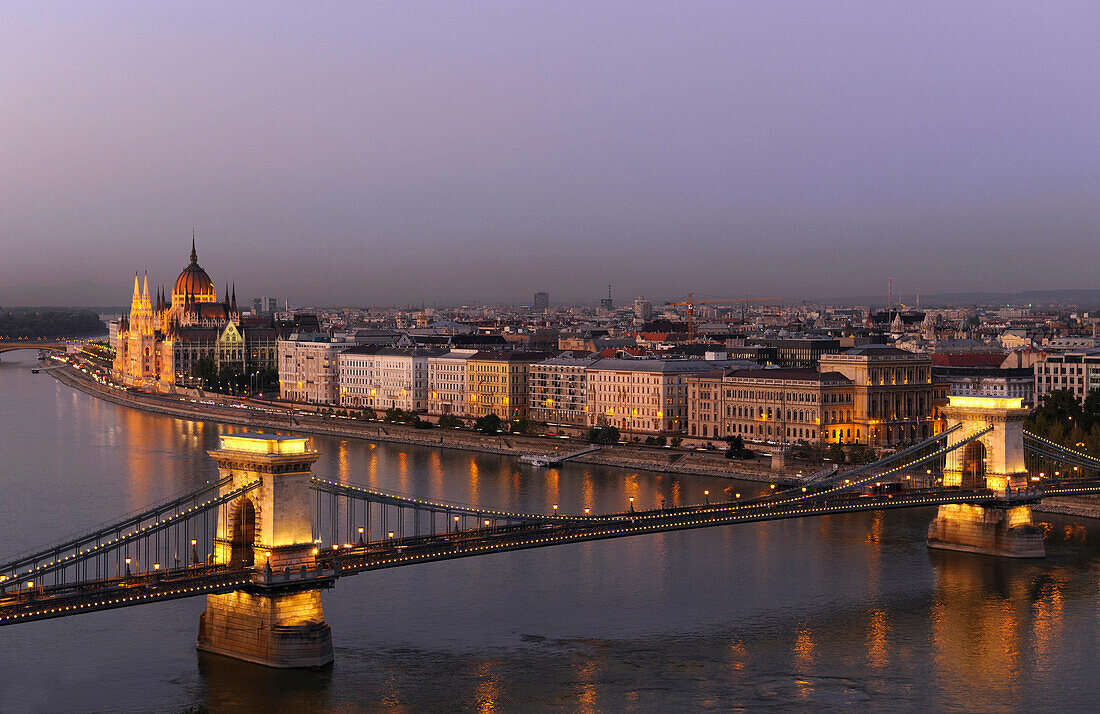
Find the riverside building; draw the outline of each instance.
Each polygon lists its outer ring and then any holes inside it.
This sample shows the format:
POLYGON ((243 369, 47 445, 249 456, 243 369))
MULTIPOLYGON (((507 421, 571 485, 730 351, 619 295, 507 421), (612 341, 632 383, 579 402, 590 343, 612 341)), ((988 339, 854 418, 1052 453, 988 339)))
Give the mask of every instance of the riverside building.
POLYGON ((814 369, 754 369, 711 374, 689 379, 689 436, 712 439, 739 436, 745 439, 791 443, 799 441, 816 442, 859 442, 864 435, 855 418, 853 382, 838 372, 820 372, 814 369))
POLYGON ((116 351, 111 375, 123 384, 167 391, 176 386, 194 386, 198 384, 198 365, 203 358, 209 358, 217 372, 226 369, 244 374, 275 367, 277 359, 274 342, 275 332, 271 321, 254 320, 242 321, 235 294, 227 285, 223 299, 219 299, 211 278, 199 264, 193 239, 190 262, 179 275, 168 295, 160 288, 151 295, 147 275, 142 284, 136 274, 130 310, 119 322, 114 339, 116 351))
POLYGON ((928 354, 914 353, 884 345, 864 345, 839 354, 826 354, 821 356, 819 369, 823 372, 839 372, 853 382, 853 434, 859 434, 857 442, 877 445, 892 445, 897 443, 918 441, 931 437, 934 433, 932 358, 928 354))
POLYGON ((405 411, 420 412, 428 410, 428 359, 439 356, 443 351, 423 348, 398 348, 354 347, 340 353, 337 357, 339 404, 345 407, 368 407, 379 410, 398 409, 405 411))
POLYGON ((279 370, 280 398, 291 401, 330 405, 338 403, 338 355, 353 344, 336 340, 326 333, 293 333, 286 339, 280 339, 277 343, 279 370))
POLYGON ((439 415, 449 414, 459 416, 466 415, 467 395, 467 361, 478 352, 474 349, 452 349, 446 353, 428 358, 428 413, 439 415))
POLYGON ((560 356, 531 364, 529 368, 528 388, 529 402, 529 416, 533 419, 549 423, 583 427, 587 425, 587 369, 598 362, 597 358, 579 358, 560 356))
POLYGON ((672 435, 681 433, 686 427, 688 411, 688 378, 715 370, 715 365, 704 360, 619 359, 609 358, 600 360, 587 368, 587 383, 588 425, 594 426, 604 423, 628 434, 657 435, 672 435))
POLYGON ((478 351, 467 360, 467 415, 478 418, 494 413, 503 420, 525 418, 528 414, 528 378, 529 366, 548 357, 547 352, 521 351, 478 351))

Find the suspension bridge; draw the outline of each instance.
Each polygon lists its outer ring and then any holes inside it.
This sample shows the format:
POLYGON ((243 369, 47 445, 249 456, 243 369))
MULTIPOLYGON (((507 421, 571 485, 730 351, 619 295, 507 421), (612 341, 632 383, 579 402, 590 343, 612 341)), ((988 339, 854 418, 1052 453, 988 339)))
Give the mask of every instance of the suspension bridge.
POLYGON ((324 621, 321 594, 344 578, 368 571, 517 550, 673 531, 856 512, 937 506, 938 512, 929 529, 929 546, 1013 557, 1043 556, 1042 534, 1031 520, 1031 505, 1048 496, 1100 494, 1100 460, 1022 431, 1026 411, 1011 399, 954 398, 944 412, 950 427, 934 437, 863 467, 824 470, 791 488, 772 489, 763 495, 672 507, 605 513, 527 513, 423 499, 320 478, 311 472, 318 455, 304 437, 244 433, 224 436, 219 450, 209 452, 218 464, 220 478, 197 490, 0 565, 0 626, 204 595, 208 601, 199 625, 198 648, 273 667, 316 667, 333 661, 330 627, 324 621))

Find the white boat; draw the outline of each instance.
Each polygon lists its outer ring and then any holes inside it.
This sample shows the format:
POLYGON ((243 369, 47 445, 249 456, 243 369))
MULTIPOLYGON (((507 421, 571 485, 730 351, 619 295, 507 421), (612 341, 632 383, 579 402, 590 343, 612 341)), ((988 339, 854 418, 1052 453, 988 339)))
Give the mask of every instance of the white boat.
POLYGON ((541 455, 524 455, 520 457, 520 462, 540 467, 545 467, 551 464, 549 457, 541 455))

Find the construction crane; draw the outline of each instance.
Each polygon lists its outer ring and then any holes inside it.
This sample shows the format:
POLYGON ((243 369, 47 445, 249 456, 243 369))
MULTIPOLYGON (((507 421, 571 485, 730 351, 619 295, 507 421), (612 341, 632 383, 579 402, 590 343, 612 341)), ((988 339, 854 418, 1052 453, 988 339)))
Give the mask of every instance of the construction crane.
POLYGON ((665 306, 688 306, 688 344, 695 344, 695 333, 694 310, 695 305, 712 304, 720 304, 725 305, 742 304, 742 320, 744 320, 744 310, 746 305, 769 303, 782 303, 782 298, 778 297, 750 298, 709 298, 695 301, 693 293, 689 293, 687 301, 675 302, 666 302, 665 306))

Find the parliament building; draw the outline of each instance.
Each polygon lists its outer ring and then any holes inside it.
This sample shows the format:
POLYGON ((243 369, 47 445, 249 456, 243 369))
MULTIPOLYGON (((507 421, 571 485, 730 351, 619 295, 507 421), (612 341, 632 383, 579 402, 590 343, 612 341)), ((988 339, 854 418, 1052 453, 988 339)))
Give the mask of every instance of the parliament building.
POLYGON ((199 264, 193 239, 189 265, 179 274, 169 297, 161 288, 151 297, 146 274, 143 285, 135 273, 133 295, 129 315, 124 317, 118 331, 117 347, 113 368, 114 378, 126 385, 169 391, 176 386, 192 387, 199 386, 197 371, 199 360, 204 357, 211 357, 218 370, 225 368, 245 374, 277 367, 276 330, 270 320, 240 318, 234 287, 231 294, 228 284, 223 298, 220 302, 211 278, 199 264))

